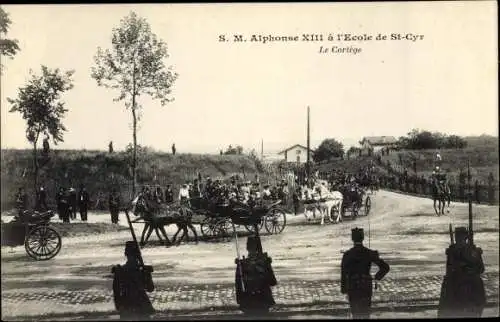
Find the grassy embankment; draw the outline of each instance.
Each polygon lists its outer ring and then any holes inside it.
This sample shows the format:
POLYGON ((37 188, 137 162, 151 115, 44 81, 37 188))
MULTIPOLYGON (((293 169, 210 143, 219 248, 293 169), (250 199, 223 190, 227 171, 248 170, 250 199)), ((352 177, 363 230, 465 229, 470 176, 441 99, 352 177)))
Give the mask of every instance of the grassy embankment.
MULTIPOLYGON (((111 154, 101 151, 69 150, 52 150, 48 161, 44 164, 43 160, 39 161, 42 165, 39 176, 39 182, 44 184, 47 191, 49 206, 53 206, 56 189, 62 185, 67 187, 72 186, 78 189, 80 183, 85 184, 94 204, 100 192, 106 192, 113 186, 119 187, 124 199, 128 199, 131 191, 130 180, 131 176, 130 157, 127 153, 119 152, 111 154)), ((179 184, 195 179, 199 171, 203 177, 209 176, 223 179, 235 174, 243 175, 243 170, 248 180, 253 179, 256 173, 263 179, 262 169, 259 163, 247 156, 241 155, 214 155, 184 154, 174 155, 158 152, 147 152, 139 156, 138 167, 138 184, 153 184, 155 173, 158 183, 164 187, 170 183, 174 185, 174 194, 179 184)), ((13 208, 15 195, 19 187, 25 187, 31 199, 33 199, 33 162, 31 150, 2 150, 1 157, 1 203, 2 211, 13 208)), ((34 200, 30 200, 31 206, 34 200)))

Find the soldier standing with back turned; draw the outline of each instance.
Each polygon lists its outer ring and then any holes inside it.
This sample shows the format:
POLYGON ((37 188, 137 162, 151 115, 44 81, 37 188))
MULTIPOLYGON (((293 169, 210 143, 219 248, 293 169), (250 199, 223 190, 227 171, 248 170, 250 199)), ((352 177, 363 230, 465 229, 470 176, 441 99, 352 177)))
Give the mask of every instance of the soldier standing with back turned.
POLYGON ((141 266, 139 258, 140 254, 136 242, 132 241, 127 241, 125 247, 125 255, 127 258, 125 265, 117 265, 112 267, 113 281, 113 294, 116 311, 118 311, 122 320, 140 321, 149 319, 155 311, 149 298, 146 292, 153 292, 154 286, 151 275, 152 267, 141 266))
POLYGON ((364 230, 356 228, 352 230, 352 239, 354 246, 344 253, 341 264, 341 294, 347 294, 351 312, 353 319, 369 319, 371 314, 372 284, 372 277, 370 273, 371 264, 374 263, 379 267, 379 271, 375 274, 375 280, 379 281, 389 272, 390 268, 388 264, 380 258, 378 252, 365 247, 362 243, 364 239, 364 230))
POLYGON ((481 317, 486 301, 486 297, 484 285, 480 275, 484 272, 485 268, 482 258, 482 249, 467 242, 470 237, 467 228, 463 227, 456 227, 455 232, 455 243, 452 243, 446 250, 447 259, 446 268, 446 275, 443 281, 438 313, 438 318, 462 318, 466 317, 477 318, 481 317))
POLYGON ((236 299, 241 311, 246 315, 255 316, 261 316, 267 314, 269 310, 275 303, 272 292, 271 287, 278 284, 271 265, 272 260, 267 254, 262 251, 262 247, 259 235, 255 236, 248 236, 247 243, 248 258, 243 257, 241 260, 237 258, 234 262, 237 264, 235 277, 236 293, 236 299))

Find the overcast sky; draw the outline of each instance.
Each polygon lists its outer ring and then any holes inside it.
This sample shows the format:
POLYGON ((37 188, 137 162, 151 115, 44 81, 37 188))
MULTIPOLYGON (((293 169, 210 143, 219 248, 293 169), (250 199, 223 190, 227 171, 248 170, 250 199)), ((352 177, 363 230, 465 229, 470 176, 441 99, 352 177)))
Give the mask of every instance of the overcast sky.
POLYGON ((114 141, 115 149, 122 149, 132 140, 130 112, 125 110, 124 103, 112 103, 116 93, 98 86, 89 74, 97 47, 110 48, 112 30, 131 9, 147 19, 153 31, 168 44, 170 57, 166 60, 180 75, 173 89, 175 101, 162 108, 158 101, 141 98, 144 111, 138 138, 140 144, 168 151, 174 141, 179 152, 215 152, 232 144, 260 150, 260 140, 264 139, 264 152, 276 151, 297 143, 306 144, 306 106, 311 108, 311 137, 313 149, 323 138, 338 138, 348 147, 365 136, 384 135, 404 136, 412 127, 462 135, 498 134, 498 95, 496 1, 469 2, 326 4, 240 4, 218 5, 200 4, 172 5, 154 4, 136 5, 17 5, 3 6, 13 22, 7 37, 18 39, 22 51, 12 60, 2 58, 5 68, 1 81, 1 148, 29 148, 25 135, 25 123, 18 114, 8 113, 10 107, 5 98, 17 96, 17 88, 26 83, 29 68, 39 71, 41 65, 75 71, 75 88, 63 96, 68 112, 64 122, 68 129, 60 149, 106 149, 109 141, 114 141), (259 43, 220 43, 217 36, 234 34, 299 35, 303 33, 405 34, 409 33, 425 35, 422 41, 352 42, 363 51, 357 54, 318 54, 319 46, 332 47, 329 42, 259 43))

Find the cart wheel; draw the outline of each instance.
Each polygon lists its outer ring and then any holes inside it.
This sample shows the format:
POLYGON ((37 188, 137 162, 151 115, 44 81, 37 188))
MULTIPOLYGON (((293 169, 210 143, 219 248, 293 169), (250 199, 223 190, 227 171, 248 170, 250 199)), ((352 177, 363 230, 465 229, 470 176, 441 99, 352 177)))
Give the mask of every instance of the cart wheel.
POLYGON ((62 243, 61 238, 58 232, 54 229, 50 227, 46 226, 38 226, 31 230, 26 237, 25 242, 25 247, 27 254, 31 257, 36 260, 48 260, 54 257, 58 254, 61 249, 62 243))
POLYGON ((367 197, 365 201, 365 215, 368 215, 371 209, 371 201, 370 197, 367 197))
POLYGON ((286 225, 286 216, 284 212, 280 209, 278 208, 274 208, 269 211, 265 218, 265 226, 268 233, 273 234, 277 234, 281 233, 284 229, 286 225))
POLYGON ((203 237, 213 237, 214 233, 214 226, 213 219, 208 217, 204 219, 200 225, 200 229, 203 237))
POLYGON ((229 236, 229 229, 233 227, 232 226, 231 221, 226 218, 222 218, 224 219, 219 219, 215 225, 214 223, 213 232, 213 236, 219 239, 219 238, 222 239, 229 236))

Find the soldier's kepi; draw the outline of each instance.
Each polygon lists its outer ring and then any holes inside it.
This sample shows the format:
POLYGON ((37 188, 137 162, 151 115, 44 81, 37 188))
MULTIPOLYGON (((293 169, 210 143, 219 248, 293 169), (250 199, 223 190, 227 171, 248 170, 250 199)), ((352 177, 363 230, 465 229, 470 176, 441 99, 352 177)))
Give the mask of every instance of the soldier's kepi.
POLYGON ((380 280, 389 272, 390 268, 388 264, 380 258, 378 252, 370 249, 363 246, 364 234, 364 230, 359 228, 353 228, 351 235, 354 246, 344 253, 341 264, 341 294, 347 294, 351 312, 353 319, 369 319, 371 311, 371 301, 373 289, 372 280, 370 273, 371 264, 374 263, 380 268, 374 277, 376 281, 380 280))

